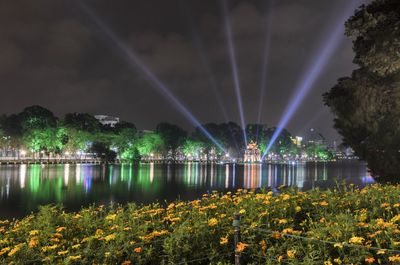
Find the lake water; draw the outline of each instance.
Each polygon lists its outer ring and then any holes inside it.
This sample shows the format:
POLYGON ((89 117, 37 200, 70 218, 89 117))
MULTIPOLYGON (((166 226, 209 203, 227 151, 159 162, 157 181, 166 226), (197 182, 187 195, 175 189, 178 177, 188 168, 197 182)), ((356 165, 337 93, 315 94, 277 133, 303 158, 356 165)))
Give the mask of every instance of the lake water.
POLYGON ((208 165, 196 163, 176 164, 156 164, 152 163, 115 165, 94 165, 88 164, 68 165, 0 165, 0 218, 22 217, 38 209, 39 205, 54 203, 61 204, 69 211, 79 210, 83 206, 87 206, 94 203, 101 204, 134 202, 139 203, 163 202, 177 199, 188 200, 199 198, 203 194, 214 190, 223 191, 233 191, 239 188, 250 189, 264 187, 276 188, 282 185, 296 186, 303 190, 319 187, 324 188, 333 187, 338 180, 344 180, 362 187, 374 181, 367 171, 366 163, 357 161, 341 161, 343 162, 280 164, 250 165, 208 165))

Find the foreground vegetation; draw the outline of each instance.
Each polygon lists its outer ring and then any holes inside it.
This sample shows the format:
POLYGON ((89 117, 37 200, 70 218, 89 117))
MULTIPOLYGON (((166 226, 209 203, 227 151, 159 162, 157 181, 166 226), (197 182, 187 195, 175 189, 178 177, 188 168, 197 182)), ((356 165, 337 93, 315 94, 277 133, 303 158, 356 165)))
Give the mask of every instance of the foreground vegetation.
POLYGON ((124 207, 90 207, 75 213, 66 213, 61 208, 48 206, 41 208, 37 214, 31 215, 21 220, 2 221, 0 228, 0 264, 40 263, 53 264, 182 264, 195 259, 194 264, 228 264, 233 262, 233 229, 232 222, 236 213, 240 214, 242 238, 236 249, 241 252, 241 260, 243 264, 369 264, 400 264, 400 186, 390 185, 385 186, 375 185, 360 190, 351 187, 339 187, 331 191, 319 191, 301 192, 283 189, 275 195, 267 191, 258 192, 239 190, 234 194, 220 194, 216 192, 204 195, 202 199, 188 202, 177 201, 163 208, 160 204, 141 206, 130 204, 124 207))

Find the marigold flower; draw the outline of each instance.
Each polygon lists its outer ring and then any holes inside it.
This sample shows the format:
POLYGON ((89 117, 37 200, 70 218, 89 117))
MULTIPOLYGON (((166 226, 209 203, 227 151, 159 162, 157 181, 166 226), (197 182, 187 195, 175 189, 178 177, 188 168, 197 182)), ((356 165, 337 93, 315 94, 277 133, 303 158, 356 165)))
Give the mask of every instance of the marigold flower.
POLYGON ((220 240, 220 245, 224 245, 228 243, 228 238, 226 237, 221 237, 220 240))
POLYGON ((355 244, 359 244, 359 245, 363 244, 363 243, 365 239, 362 237, 355 237, 357 236, 353 237, 349 239, 349 243, 355 244))
POLYGON ((29 236, 34 236, 39 234, 39 230, 32 230, 29 232, 29 236))
POLYGON ((71 261, 81 260, 79 259, 81 259, 81 255, 78 255, 74 256, 70 256, 67 258, 71 261))
POLYGON ((236 245, 236 251, 241 252, 242 252, 247 248, 248 244, 240 242, 236 245))
POLYGON ((241 209, 239 212, 239 214, 243 215, 244 213, 245 215, 246 211, 245 209, 241 209))
POLYGON ((108 215, 107 215, 105 219, 109 221, 114 221, 116 218, 117 214, 110 214, 108 215))
POLYGON ((284 224, 288 223, 288 220, 286 219, 279 219, 278 223, 280 224, 284 224))
POLYGON ((25 244, 26 243, 21 243, 17 245, 8 253, 8 256, 10 257, 17 253, 25 244))
POLYGON ((366 259, 365 257, 365 262, 369 264, 373 263, 375 260, 375 258, 371 257, 367 257, 366 259))
POLYGON ((385 250, 381 250, 383 249, 377 251, 378 256, 379 255, 382 255, 386 253, 385 250))
POLYGON ((4 255, 6 253, 10 250, 10 247, 6 247, 0 250, 0 256, 4 255))
POLYGON ((69 251, 67 250, 63 251, 60 251, 56 253, 59 255, 64 255, 69 253, 69 251))
POLYGON ((108 235, 104 237, 104 240, 108 242, 108 241, 113 240, 116 238, 116 234, 114 233, 109 235, 108 235))
POLYGON ((299 206, 296 206, 295 209, 296 212, 299 212, 303 209, 299 206))
POLYGON ((211 226, 216 226, 218 224, 218 220, 215 218, 211 218, 208 222, 208 226, 213 227, 211 226))
POLYGON ((392 263, 400 262, 400 255, 394 255, 396 256, 391 256, 389 257, 389 261, 394 262, 392 263))
POLYGON ((65 228, 67 227, 58 227, 56 230, 56 232, 60 233, 61 232, 67 229, 65 228))
POLYGON ((292 259, 295 258, 296 250, 288 250, 287 253, 288 258, 292 259))
POLYGON ((334 263, 338 264, 342 264, 342 262, 340 258, 335 258, 334 261, 334 263))
POLYGON ((339 243, 335 243, 334 246, 336 248, 342 249, 343 248, 343 244, 339 243))
POLYGON ((136 247, 138 248, 134 248, 134 252, 137 253, 141 253, 142 249, 141 247, 136 247))
POLYGON ((77 249, 82 245, 80 244, 76 244, 72 246, 72 249, 77 249))
POLYGON ((32 248, 37 246, 38 244, 37 237, 35 237, 31 239, 30 240, 28 244, 29 248, 32 248))

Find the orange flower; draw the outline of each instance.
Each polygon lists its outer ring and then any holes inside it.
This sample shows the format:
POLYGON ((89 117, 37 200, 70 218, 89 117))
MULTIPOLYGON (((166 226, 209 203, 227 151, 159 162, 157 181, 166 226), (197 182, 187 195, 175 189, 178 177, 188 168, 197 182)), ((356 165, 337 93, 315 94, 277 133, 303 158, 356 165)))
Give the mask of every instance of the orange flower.
POLYGON ((138 248, 134 248, 134 252, 137 253, 141 253, 142 249, 141 247, 136 247, 138 248))
POLYGON ((365 257, 365 262, 369 264, 373 263, 375 260, 375 258, 371 257, 367 257, 366 259, 365 257))
POLYGON ((241 252, 243 252, 246 248, 246 247, 249 245, 241 242, 239 242, 236 247, 236 251, 241 252))

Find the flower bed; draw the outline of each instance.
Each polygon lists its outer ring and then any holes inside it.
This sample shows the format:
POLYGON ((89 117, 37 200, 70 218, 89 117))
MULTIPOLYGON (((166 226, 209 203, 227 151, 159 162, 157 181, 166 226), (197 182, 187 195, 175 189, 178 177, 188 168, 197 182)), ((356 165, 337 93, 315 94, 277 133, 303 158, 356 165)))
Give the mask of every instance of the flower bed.
POLYGON ((142 206, 129 204, 124 207, 92 207, 83 209, 76 213, 66 213, 59 207, 43 206, 39 212, 20 220, 9 221, 5 220, 0 222, 0 264, 16 263, 115 264, 183 264, 191 260, 195 264, 233 264, 234 236, 233 218, 237 212, 241 217, 241 241, 235 248, 240 253, 242 264, 329 264, 400 264, 400 186, 386 185, 373 185, 360 190, 351 187, 340 187, 331 191, 318 191, 300 192, 282 189, 278 196, 266 191, 258 192, 239 190, 235 193, 204 195, 202 199, 188 202, 177 201, 165 208, 157 204, 142 206))

